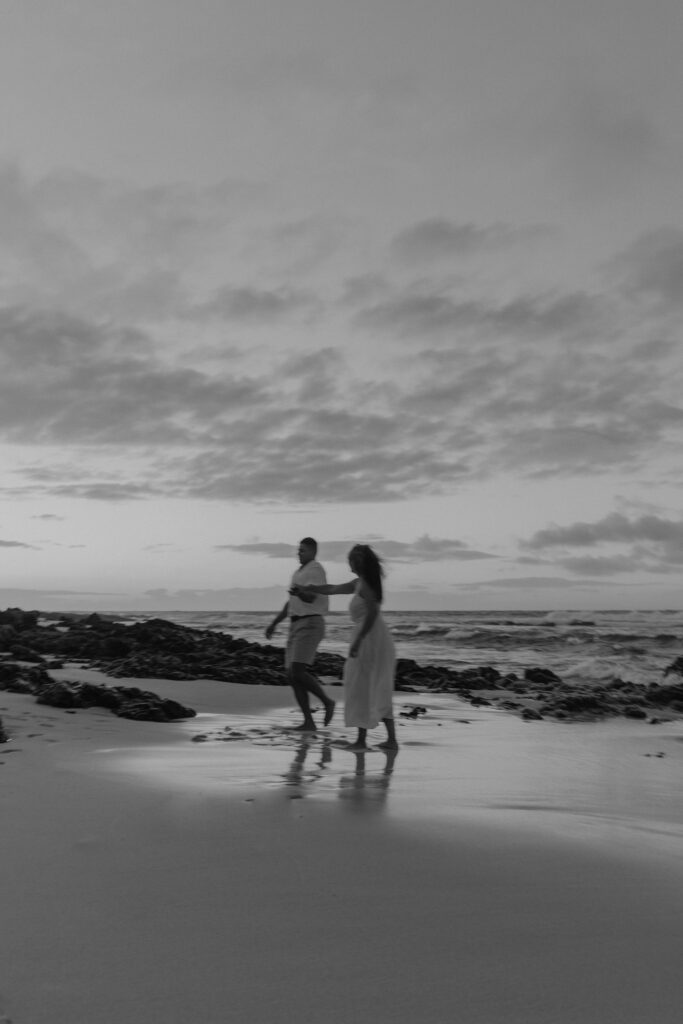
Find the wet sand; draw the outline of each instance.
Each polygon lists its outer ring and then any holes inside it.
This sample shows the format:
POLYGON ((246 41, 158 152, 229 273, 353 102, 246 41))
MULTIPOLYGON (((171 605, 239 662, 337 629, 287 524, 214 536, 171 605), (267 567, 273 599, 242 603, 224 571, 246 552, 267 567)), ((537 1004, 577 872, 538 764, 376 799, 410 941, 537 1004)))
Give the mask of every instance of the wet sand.
POLYGON ((679 796, 683 754, 683 724, 523 722, 502 712, 473 708, 450 697, 430 699, 416 718, 402 718, 414 702, 395 695, 400 751, 395 758, 376 748, 383 730, 370 734, 372 748, 363 756, 347 751, 341 705, 331 727, 307 739, 285 728, 297 722, 288 690, 220 683, 128 680, 197 708, 198 718, 170 725, 124 721, 101 709, 71 713, 37 705, 31 696, 0 693, 0 713, 12 739, 0 748, 2 896, 0 1011, 15 1024, 186 1024, 312 1022, 510 1024, 678 1024, 683 993, 679 952, 683 934, 683 813, 679 796))

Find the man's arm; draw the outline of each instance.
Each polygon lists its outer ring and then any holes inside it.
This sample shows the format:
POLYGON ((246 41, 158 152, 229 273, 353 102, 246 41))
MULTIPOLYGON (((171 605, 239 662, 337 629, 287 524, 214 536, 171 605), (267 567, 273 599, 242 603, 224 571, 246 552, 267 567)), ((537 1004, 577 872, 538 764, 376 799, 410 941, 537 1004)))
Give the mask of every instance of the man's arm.
POLYGON ((278 625, 288 616, 288 607, 289 603, 288 600, 278 614, 267 627, 265 631, 265 635, 267 639, 270 639, 278 625))
POLYGON ((294 585, 290 590, 290 594, 294 595, 306 604, 310 604, 314 602, 317 595, 326 592, 323 590, 311 591, 310 585, 322 585, 326 584, 326 576, 325 571, 321 564, 316 561, 307 565, 301 575, 306 582, 294 585))

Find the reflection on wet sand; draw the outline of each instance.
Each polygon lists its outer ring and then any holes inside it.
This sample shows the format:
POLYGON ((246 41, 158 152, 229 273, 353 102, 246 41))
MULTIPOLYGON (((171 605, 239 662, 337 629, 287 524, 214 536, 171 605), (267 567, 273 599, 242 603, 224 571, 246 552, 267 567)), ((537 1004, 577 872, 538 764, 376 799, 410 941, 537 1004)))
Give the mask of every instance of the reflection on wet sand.
POLYGON ((354 811, 377 810, 385 805, 398 750, 382 750, 383 760, 377 771, 377 751, 350 751, 346 745, 341 746, 324 737, 321 744, 313 734, 301 737, 294 757, 286 772, 281 776, 286 786, 291 789, 290 798, 294 799, 307 797, 316 782, 323 780, 329 783, 329 769, 332 765, 334 748, 338 751, 338 757, 347 758, 352 755, 355 759, 355 768, 353 774, 343 773, 339 779, 338 797, 354 811))
POLYGON ((306 796, 306 787, 322 778, 325 769, 332 761, 332 745, 329 738, 324 738, 319 748, 313 735, 302 735, 299 742, 295 756, 288 769, 282 776, 286 785, 297 791, 289 795, 293 798, 306 796), (310 754, 314 755, 319 753, 319 759, 312 764, 305 765, 310 754))
POLYGON ((248 800, 258 799, 265 790, 279 789, 287 799, 341 800, 341 805, 355 810, 376 809, 385 806, 397 752, 373 745, 359 752, 337 734, 300 733, 264 716, 221 716, 204 714, 201 720, 185 726, 186 744, 153 744, 137 747, 98 750, 99 763, 133 775, 142 775, 162 785, 197 790, 248 790, 248 800))
POLYGON ((398 750, 384 750, 385 761, 380 772, 374 771, 368 772, 366 768, 366 751, 355 751, 356 763, 354 775, 343 775, 340 780, 338 795, 352 810, 362 812, 382 809, 387 801, 390 782, 398 750))

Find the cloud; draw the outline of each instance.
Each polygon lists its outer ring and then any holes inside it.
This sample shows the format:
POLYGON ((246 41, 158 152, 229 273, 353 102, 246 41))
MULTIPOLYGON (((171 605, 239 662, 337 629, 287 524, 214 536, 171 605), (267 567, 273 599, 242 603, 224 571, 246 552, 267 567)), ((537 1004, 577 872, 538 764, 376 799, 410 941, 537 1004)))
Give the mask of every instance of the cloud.
POLYGON ((611 576, 622 573, 632 573, 643 567, 642 563, 626 555, 613 555, 615 556, 595 557, 589 556, 559 559, 558 564, 570 571, 582 576, 611 576))
POLYGON ((110 592, 87 591, 56 589, 0 588, 0 607, 18 607, 26 609, 43 610, 77 610, 85 606, 102 610, 103 600, 121 597, 110 592))
POLYGON ((578 521, 567 526, 554 526, 538 531, 528 540, 519 542, 522 550, 550 553, 554 562, 577 574, 600 575, 642 572, 658 574, 676 572, 683 563, 683 520, 669 520, 651 513, 631 520, 621 513, 613 513, 595 522, 578 521), (604 555, 588 553, 567 556, 567 551, 584 548, 589 552, 598 547, 615 547, 622 548, 604 555))
MULTIPOLYGON (((360 538, 353 540, 318 540, 320 559, 345 562, 349 551, 355 543, 370 543, 381 557, 395 562, 408 563, 417 563, 447 561, 464 561, 496 558, 497 556, 469 548, 464 542, 454 539, 432 538, 426 534, 410 543, 392 540, 380 537, 360 538)), ((245 554, 264 555, 271 558, 292 559, 296 547, 290 543, 279 543, 252 542, 238 545, 227 544, 215 546, 219 550, 227 550, 245 554)))
MULTIPOLYGON (((374 269, 360 261, 351 277, 348 250, 320 276, 311 256, 349 243, 345 227, 310 216, 284 220, 246 198, 244 214, 237 184, 194 189, 176 186, 142 189, 79 175, 52 175, 35 183, 6 167, 0 181, 0 280, 0 438, 28 453, 13 469, 14 487, 5 482, 4 495, 122 500, 159 496, 297 504, 383 501, 456 492, 463 484, 510 472, 532 478, 646 469, 674 465, 683 427, 679 333, 672 318, 632 298, 649 293, 676 298, 678 235, 625 252, 634 288, 624 294, 625 270, 608 291, 490 287, 466 267, 456 281, 430 266, 420 280, 403 281, 395 263, 374 269), (309 268, 289 278, 276 270, 289 258, 309 268), (69 454, 56 465, 54 446, 69 454)), ((408 225, 388 246, 410 258, 459 250, 502 253, 540 231, 431 218, 408 225)))
POLYGON ((0 540, 0 548, 23 548, 27 549, 38 550, 34 545, 28 544, 23 542, 4 540, 0 540))
POLYGON ((411 448, 411 425, 407 424, 406 431, 397 435, 395 419, 338 413, 330 416, 310 414, 303 421, 304 428, 285 437, 264 439, 257 425, 252 436, 245 432, 244 443, 227 451, 222 448, 206 452, 186 460, 176 468, 184 483, 184 495, 213 500, 218 499, 328 503, 349 502, 378 502, 400 500, 411 495, 451 490, 458 479, 469 476, 469 467, 456 453, 443 452, 437 444, 432 451, 420 443, 411 448), (347 432, 341 435, 334 428, 335 423, 348 426, 347 432))
POLYGON ((635 91, 631 80, 617 84, 603 80, 600 71, 584 67, 578 78, 574 67, 570 79, 557 78, 552 88, 516 122, 522 124, 522 136, 527 147, 539 153, 554 182, 561 183, 573 199, 609 199, 632 187, 637 178, 657 172, 656 158, 663 148, 656 107, 645 102, 650 90, 635 91))
MULTIPOLYGON (((578 360, 561 331, 582 318, 581 305, 558 300, 545 308, 546 326, 561 333, 538 340, 510 347, 507 338, 487 331, 488 344, 425 348, 417 360, 399 352, 386 362, 385 349, 366 346, 270 351, 266 363, 239 353, 198 369, 160 350, 149 331, 118 328, 53 311, 0 310, 0 436, 13 444, 58 445, 78 454, 67 463, 39 457, 18 469, 25 482, 3 492, 121 500, 156 495, 222 500, 285 502, 390 501, 418 494, 453 493, 462 482, 513 470, 528 476, 564 475, 638 466, 647 454, 671 444, 671 458, 683 421, 683 410, 676 405, 676 374, 667 351, 625 360, 628 349, 621 344, 602 350, 582 341, 584 357, 578 360)), ((506 305, 509 327, 533 323, 533 303, 520 301, 506 305)))
POLYGON ((658 301, 666 308, 680 312, 683 301, 683 230, 672 227, 663 227, 643 234, 627 249, 611 262, 612 269, 622 275, 626 293, 631 296, 635 294, 658 301))
POLYGON ((193 369, 165 365, 155 354, 151 340, 142 332, 118 330, 60 313, 7 309, 0 311, 0 430, 8 441, 52 444, 62 442, 90 445, 101 443, 118 445, 191 443, 210 434, 215 423, 238 415, 240 410, 255 408, 267 395, 261 383, 228 375, 213 377, 193 369))
POLYGON ((666 520, 656 515, 644 515, 632 521, 620 513, 613 513, 595 522, 577 522, 565 527, 557 526, 538 531, 529 540, 522 543, 522 547, 529 550, 540 550, 556 547, 591 547, 601 542, 618 542, 651 541, 675 546, 683 549, 683 521, 666 520))
MULTIPOLYGON (((517 590, 542 591, 550 589, 583 589, 589 581, 583 580, 579 581, 555 576, 537 576, 521 577, 502 577, 479 581, 473 581, 456 585, 457 589, 466 591, 509 590, 517 590)), ((606 584, 601 580, 601 586, 606 584)))
POLYGON ((501 335, 524 339, 553 338, 560 336, 578 338, 594 332, 603 313, 601 303, 594 297, 583 293, 522 296, 501 304, 479 299, 455 299, 447 292, 409 286, 395 292, 393 296, 360 309, 352 319, 355 326, 367 330, 383 330, 401 338, 418 338, 448 334, 452 339, 461 331, 478 332, 484 340, 498 340, 501 335))
POLYGON ((52 485, 49 489, 50 494, 57 498, 73 498, 100 501, 106 503, 132 501, 145 499, 163 494, 163 490, 155 486, 132 482, 108 483, 95 483, 90 484, 84 483, 77 483, 58 485, 52 485))
POLYGON ((189 300, 198 273, 208 280, 214 253, 225 248, 238 232, 239 214, 252 207, 244 184, 223 182, 203 189, 172 185, 144 188, 73 172, 56 172, 32 182, 16 165, 0 165, 0 302, 16 305, 55 306, 74 315, 112 318, 120 322, 159 319, 180 314, 189 300))
POLYGON ((343 289, 339 301, 342 306, 357 307, 362 307, 386 296, 391 293, 391 287, 387 279, 381 274, 374 272, 370 272, 362 275, 357 275, 346 279, 343 283, 343 289))
POLYGON ((448 258, 462 257, 483 251, 495 251, 517 243, 541 239, 553 233, 552 229, 540 226, 523 228, 500 224, 481 226, 471 223, 459 223, 446 219, 436 217, 420 221, 398 232, 390 243, 391 255, 401 263, 410 264, 416 263, 421 264, 448 258))
POLYGON ((289 287, 282 287, 270 290, 226 285, 219 289, 209 301, 194 307, 186 314, 190 317, 218 317, 243 323, 273 323, 299 313, 310 316, 317 312, 321 304, 313 293, 289 287))
POLYGON ((612 180, 620 175, 642 169, 643 165, 659 147, 659 136, 653 119, 646 113, 630 107, 626 98, 604 88, 600 90, 588 88, 575 95, 576 102, 568 111, 567 125, 574 147, 574 166, 584 172, 582 176, 593 182, 602 182, 608 174, 612 180))

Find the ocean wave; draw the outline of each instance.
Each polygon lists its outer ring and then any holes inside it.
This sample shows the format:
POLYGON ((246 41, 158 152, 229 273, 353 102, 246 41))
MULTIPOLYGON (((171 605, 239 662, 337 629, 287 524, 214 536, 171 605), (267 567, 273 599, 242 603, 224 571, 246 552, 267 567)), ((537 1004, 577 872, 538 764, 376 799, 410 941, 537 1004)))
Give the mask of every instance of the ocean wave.
POLYGON ((390 628, 394 637, 414 638, 422 638, 432 636, 445 636, 452 632, 452 627, 449 625, 433 625, 426 623, 420 623, 414 626, 406 625, 397 625, 390 628))
MULTIPOLYGON (((504 673, 510 671, 523 672, 526 667, 546 667, 579 684, 617 677, 634 682, 650 682, 660 679, 663 669, 678 653, 683 654, 683 612, 585 612, 580 611, 522 612, 500 610, 496 612, 385 612, 384 616, 393 635, 399 657, 410 658, 422 664, 438 664, 459 669, 491 664, 504 673)), ((229 633, 253 642, 264 642, 264 627, 273 616, 270 612, 214 612, 162 612, 131 615, 130 619, 167 618, 185 625, 229 633)), ((320 649, 343 654, 347 652, 350 626, 345 611, 328 616, 327 635, 320 649)), ((287 633, 284 623, 271 642, 282 647, 287 633)))

